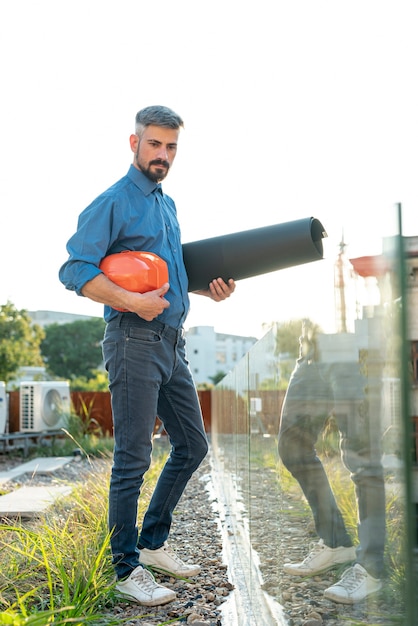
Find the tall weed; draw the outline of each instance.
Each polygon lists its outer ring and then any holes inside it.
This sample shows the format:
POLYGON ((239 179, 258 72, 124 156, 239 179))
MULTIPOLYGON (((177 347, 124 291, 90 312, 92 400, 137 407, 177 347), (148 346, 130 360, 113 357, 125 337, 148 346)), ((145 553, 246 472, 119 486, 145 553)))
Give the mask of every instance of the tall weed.
MULTIPOLYGON (((107 527, 107 496, 111 460, 107 457, 92 462, 90 475, 83 483, 75 487, 71 495, 62 499, 37 520, 28 522, 3 523, 0 527, 0 547, 2 558, 0 574, 0 624, 41 626, 67 624, 86 624, 90 622, 109 625, 122 623, 121 617, 117 620, 108 614, 114 600, 113 588, 114 584, 110 553, 110 537, 107 527)), ((144 511, 165 459, 165 453, 157 451, 143 487, 140 502, 139 516, 144 511)))

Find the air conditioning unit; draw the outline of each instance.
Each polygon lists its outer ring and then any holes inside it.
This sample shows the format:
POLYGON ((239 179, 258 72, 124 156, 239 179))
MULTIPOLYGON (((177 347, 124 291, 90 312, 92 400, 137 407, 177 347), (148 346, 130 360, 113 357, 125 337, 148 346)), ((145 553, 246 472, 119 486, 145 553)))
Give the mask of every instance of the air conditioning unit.
POLYGON ((7 404, 6 387, 5 382, 0 381, 0 435, 4 434, 6 429, 7 419, 7 404))
POLYGON ((36 432, 48 430, 55 430, 66 426, 67 421, 70 410, 70 390, 68 381, 33 381, 33 382, 20 382, 20 431, 24 432, 28 432, 32 431, 36 432))

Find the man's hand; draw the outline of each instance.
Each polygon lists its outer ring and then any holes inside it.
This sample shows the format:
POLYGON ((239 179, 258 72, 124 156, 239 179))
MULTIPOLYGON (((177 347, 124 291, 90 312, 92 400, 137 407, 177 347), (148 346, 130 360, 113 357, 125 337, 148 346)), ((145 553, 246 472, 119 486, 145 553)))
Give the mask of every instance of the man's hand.
POLYGON ((164 297, 169 288, 169 283, 165 283, 163 286, 157 289, 143 294, 133 293, 133 297, 128 299, 127 307, 129 311, 135 313, 147 321, 151 321, 163 312, 163 311, 171 305, 164 297))
POLYGON ((206 290, 202 290, 194 291, 193 293, 209 297, 213 300, 217 302, 223 301, 231 295, 235 290, 236 285, 234 279, 229 279, 227 284, 222 278, 216 278, 209 284, 209 288, 206 290))

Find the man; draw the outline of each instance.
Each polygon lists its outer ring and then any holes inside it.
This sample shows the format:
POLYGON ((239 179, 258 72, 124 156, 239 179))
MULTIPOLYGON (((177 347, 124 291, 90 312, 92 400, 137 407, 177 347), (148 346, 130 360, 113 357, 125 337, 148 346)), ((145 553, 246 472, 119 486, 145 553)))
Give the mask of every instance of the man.
MULTIPOLYGON (((187 577, 198 574, 201 567, 183 562, 167 545, 173 512, 191 476, 207 453, 207 442, 198 398, 186 358, 182 327, 189 309, 188 280, 183 260, 180 233, 174 201, 163 193, 160 182, 167 176, 175 158, 182 119, 171 109, 161 106, 150 106, 137 112, 135 134, 130 135, 130 146, 135 158, 127 174, 95 200, 80 214, 77 231, 67 244, 69 258, 60 269, 60 279, 67 288, 105 305, 104 316, 107 323, 103 346, 103 352, 111 390, 115 445, 109 495, 109 522, 113 562, 118 580, 116 588, 124 596, 149 607, 174 600, 174 592, 159 584, 143 565, 174 576, 187 577), (109 280, 98 267, 104 256, 125 250, 150 251, 166 260, 170 282, 155 290, 144 294, 129 292, 109 280), (137 504, 144 475, 150 465, 153 428, 157 414, 163 422, 171 443, 171 452, 160 476, 144 517, 139 538, 137 526, 137 504)), ((207 290, 198 292, 218 302, 230 296, 236 285, 231 278, 227 285, 222 279, 214 277, 207 290)))
POLYGON ((292 374, 283 404, 279 434, 279 453, 284 464, 300 484, 312 512, 319 541, 301 563, 287 563, 284 567, 285 572, 298 576, 312 576, 325 571, 338 564, 353 563, 343 574, 341 580, 324 591, 325 598, 345 604, 353 604, 380 590, 385 539, 385 496, 383 470, 381 462, 379 414, 381 358, 377 351, 368 350, 364 362, 360 363, 354 334, 350 350, 353 358, 328 363, 321 360, 312 329, 307 321, 304 326, 301 342, 300 357, 292 374), (336 501, 323 466, 315 451, 316 439, 332 412, 339 430, 342 461, 349 471, 355 486, 358 506, 358 532, 359 544, 355 550, 336 501))

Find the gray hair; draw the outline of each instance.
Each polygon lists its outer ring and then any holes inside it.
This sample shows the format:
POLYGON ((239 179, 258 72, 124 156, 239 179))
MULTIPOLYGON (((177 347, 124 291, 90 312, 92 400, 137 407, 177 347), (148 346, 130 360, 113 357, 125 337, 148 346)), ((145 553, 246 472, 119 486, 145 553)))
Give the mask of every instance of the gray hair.
POLYGON ((149 106, 141 110, 136 114, 135 123, 135 130, 137 134, 146 127, 152 125, 174 129, 178 129, 185 126, 184 125, 182 118, 176 113, 168 107, 157 105, 149 106))

